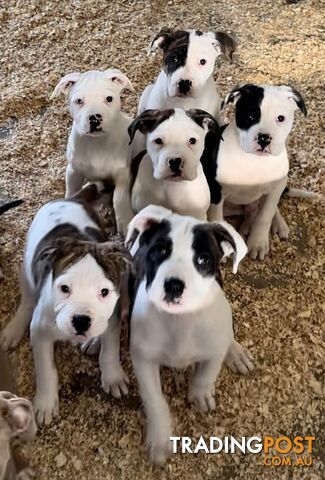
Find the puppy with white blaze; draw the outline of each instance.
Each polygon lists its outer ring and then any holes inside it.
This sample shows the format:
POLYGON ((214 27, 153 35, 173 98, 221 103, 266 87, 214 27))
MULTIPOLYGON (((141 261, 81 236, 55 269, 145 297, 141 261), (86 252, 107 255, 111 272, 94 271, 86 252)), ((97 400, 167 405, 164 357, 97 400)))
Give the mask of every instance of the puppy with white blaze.
POLYGON ((153 204, 161 205, 178 213, 192 216, 205 220, 210 203, 210 192, 200 159, 204 150, 206 133, 212 130, 218 135, 219 129, 217 122, 209 113, 196 109, 186 111, 179 108, 165 110, 147 110, 137 117, 129 127, 130 141, 132 142, 136 132, 140 131, 146 137, 146 148, 131 160, 130 188, 133 211, 138 212, 148 205, 153 204))
POLYGON ((269 251, 269 233, 270 229, 284 239, 288 237, 289 229, 278 208, 278 203, 287 183, 289 167, 286 141, 293 125, 295 110, 299 109, 306 116, 307 112, 304 100, 299 92, 288 86, 260 86, 247 84, 233 90, 225 99, 224 106, 232 102, 235 106, 235 118, 227 125, 221 127, 221 137, 210 134, 202 161, 211 192, 211 206, 208 213, 209 221, 220 221, 226 215, 244 214, 244 220, 239 230, 247 239, 248 250, 251 257, 263 259, 269 251))
POLYGON ((109 69, 104 71, 73 72, 63 77, 54 90, 52 98, 62 93, 68 95, 70 111, 73 118, 73 123, 69 138, 66 152, 68 163, 66 171, 66 197, 71 197, 81 188, 86 181, 107 180, 115 186, 113 200, 113 204, 119 233, 125 233, 127 224, 133 216, 127 191, 129 168, 132 153, 128 143, 128 136, 127 129, 132 120, 121 111, 121 100, 120 96, 123 89, 134 91, 130 81, 123 73, 115 69, 109 69))
POLYGON ((197 30, 162 30, 155 37, 151 43, 149 53, 153 52, 159 48, 163 54, 163 69, 154 83, 146 87, 140 99, 138 113, 142 113, 146 109, 163 109, 178 107, 186 109, 196 108, 204 110, 215 116, 219 116, 220 104, 220 98, 217 92, 213 77, 216 60, 222 53, 231 61, 236 47, 233 39, 224 32, 204 32, 197 30))
POLYGON ((219 263, 225 257, 233 255, 233 273, 248 250, 242 238, 228 223, 212 224, 189 217, 175 214, 165 208, 151 205, 136 215, 129 225, 126 241, 135 240, 130 252, 134 255, 134 272, 129 282, 132 309, 130 351, 133 365, 147 417, 147 440, 151 461, 157 464, 163 464, 171 452, 170 438, 172 434, 171 418, 168 405, 163 395, 160 378, 160 365, 178 368, 193 366, 188 391, 188 400, 195 403, 201 411, 206 412, 215 409, 215 383, 224 361, 235 371, 247 373, 254 369, 253 360, 249 353, 234 340, 231 308, 223 292, 219 263))
POLYGON ((96 185, 89 185, 72 199, 58 200, 47 203, 37 213, 28 232, 21 278, 21 301, 15 317, 5 328, 1 336, 1 343, 7 349, 14 347, 18 344, 30 322, 30 334, 36 374, 36 394, 34 404, 38 423, 50 423, 53 416, 58 416, 58 375, 54 360, 54 344, 58 341, 68 341, 74 344, 80 344, 107 331, 100 355, 100 364, 103 388, 115 396, 127 392, 128 379, 120 364, 119 355, 119 340, 120 328, 116 306, 120 290, 121 276, 130 260, 130 255, 124 248, 111 242, 106 242, 96 213, 92 206, 94 201, 98 200, 99 194, 96 185))

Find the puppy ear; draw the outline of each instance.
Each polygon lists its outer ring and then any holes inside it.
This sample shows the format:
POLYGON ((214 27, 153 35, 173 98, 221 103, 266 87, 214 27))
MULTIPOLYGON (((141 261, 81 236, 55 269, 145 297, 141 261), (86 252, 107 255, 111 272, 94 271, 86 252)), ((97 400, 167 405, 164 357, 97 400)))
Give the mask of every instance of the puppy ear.
POLYGON ((0 403, 1 413, 11 431, 12 437, 22 437, 27 440, 31 439, 35 436, 36 430, 36 426, 33 408, 31 402, 27 399, 16 397, 15 396, 6 400, 1 398, 0 403))
POLYGON ((102 268, 107 275, 107 276, 114 284, 120 290, 122 276, 127 270, 128 266, 132 263, 133 260, 131 255, 127 249, 122 245, 117 244, 116 242, 109 242, 99 243, 95 245, 95 246, 93 255, 97 262, 102 268))
POLYGON ((240 261, 243 259, 247 252, 247 247, 243 239, 239 233, 227 222, 223 221, 219 223, 212 223, 215 237, 221 248, 224 254, 223 258, 227 257, 233 254, 233 273, 237 273, 237 271, 240 261))
POLYGON ((109 70, 105 70, 105 72, 106 76, 122 90, 122 89, 126 89, 134 93, 135 93, 135 91, 128 77, 119 70, 117 69, 107 69, 109 70))
POLYGON ((222 52, 228 60, 232 63, 233 57, 233 53, 235 52, 236 48, 236 44, 234 40, 231 36, 224 32, 208 32, 208 36, 210 36, 214 41, 213 40, 213 45, 219 53, 219 54, 222 52))
POLYGON ((73 86, 78 80, 80 77, 81 73, 79 72, 74 72, 68 74, 62 78, 55 88, 50 98, 52 99, 58 96, 63 93, 63 94, 67 95, 70 91, 73 86))
POLYGON ((289 87, 289 89, 291 93, 289 96, 289 99, 293 99, 295 101, 296 105, 304 115, 306 118, 307 114, 307 110, 305 102, 301 94, 295 88, 291 87, 289 87))
POLYGON ((151 42, 149 46, 147 54, 148 56, 156 52, 158 48, 163 50, 167 46, 169 38, 172 32, 172 30, 168 29, 162 29, 154 38, 151 42))
POLYGON ((195 122, 205 130, 208 131, 213 131, 219 133, 220 129, 218 124, 215 118, 211 115, 203 110, 199 109, 191 109, 186 111, 186 114, 192 118, 195 122))
POLYGON ((152 131, 161 123, 174 113, 173 109, 161 111, 157 109, 149 109, 151 110, 146 110, 133 120, 133 122, 129 125, 128 130, 130 140, 129 144, 131 144, 134 138, 136 131, 139 130, 142 134, 146 134, 152 131))
POLYGON ((128 226, 125 241, 125 245, 131 244, 130 252, 133 257, 139 247, 139 243, 138 241, 141 234, 146 230, 150 228, 153 224, 160 223, 167 217, 172 214, 172 211, 163 207, 155 205, 149 205, 139 212, 131 221, 128 226))
POLYGON ((222 102, 221 105, 221 110, 225 108, 229 103, 236 105, 236 104, 239 99, 241 95, 241 91, 240 88, 239 88, 231 91, 225 98, 222 102))

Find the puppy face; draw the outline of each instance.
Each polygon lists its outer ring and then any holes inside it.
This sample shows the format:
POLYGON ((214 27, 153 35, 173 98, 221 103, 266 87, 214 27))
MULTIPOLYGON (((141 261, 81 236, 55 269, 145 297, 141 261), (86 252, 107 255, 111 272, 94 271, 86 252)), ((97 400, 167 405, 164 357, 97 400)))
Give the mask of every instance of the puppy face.
POLYGON ((83 73, 75 72, 64 77, 59 83, 54 91, 52 96, 56 96, 61 93, 69 93, 69 101, 70 111, 79 135, 100 136, 108 133, 113 129, 116 116, 121 109, 120 94, 122 89, 126 88, 133 91, 133 87, 127 77, 118 70, 111 69, 104 71, 90 71, 83 73))
POLYGON ((136 130, 140 130, 142 133, 147 134, 147 151, 152 161, 154 178, 162 180, 178 181, 183 180, 194 180, 198 174, 198 165, 204 149, 205 136, 208 130, 213 129, 218 129, 218 125, 212 116, 207 113, 200 110, 191 110, 187 111, 177 108, 164 111, 154 110, 148 110, 144 112, 132 122, 129 128, 130 137, 132 142, 136 130))
POLYGON ((196 97, 204 86, 209 78, 213 74, 216 58, 224 51, 230 59, 235 48, 235 45, 231 37, 221 32, 210 32, 204 33, 200 31, 169 31, 165 30, 160 32, 155 38, 150 47, 150 51, 160 48, 163 52, 163 68, 167 76, 168 86, 168 96, 191 97, 196 97))
POLYGON ((147 293, 150 300, 158 309, 173 314, 178 314, 194 312, 207 306, 213 301, 220 290, 221 280, 219 265, 222 258, 232 253, 236 255, 235 264, 235 269, 247 250, 244 242, 238 233, 228 224, 216 224, 202 223, 191 217, 176 215, 161 207, 149 206, 137 215, 130 224, 127 239, 131 238, 136 228, 140 233, 136 248, 131 251, 135 254, 135 264, 137 271, 145 282, 147 293))
POLYGON ((102 334, 106 328, 118 300, 121 275, 125 269, 129 256, 124 250, 117 248, 113 249, 111 244, 95 244, 88 242, 74 241, 70 239, 60 240, 57 245, 49 247, 42 251, 34 261, 34 277, 37 282, 37 276, 41 278, 49 272, 47 282, 48 294, 52 299, 54 307, 56 325, 63 334, 77 342, 83 342, 87 339, 102 334))
POLYGON ((306 115, 307 113, 304 101, 299 93, 290 87, 284 86, 258 86, 249 84, 232 91, 225 100, 226 104, 230 102, 236 104, 236 125, 239 132, 240 146, 247 153, 252 153, 262 155, 272 154, 273 155, 279 155, 285 148, 285 142, 292 128, 294 119, 294 111, 298 108, 306 115))

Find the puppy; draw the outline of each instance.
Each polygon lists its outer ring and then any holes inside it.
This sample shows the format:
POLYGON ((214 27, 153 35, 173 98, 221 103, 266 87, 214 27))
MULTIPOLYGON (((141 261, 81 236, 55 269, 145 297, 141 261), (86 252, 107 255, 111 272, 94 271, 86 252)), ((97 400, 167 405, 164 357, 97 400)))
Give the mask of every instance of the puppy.
POLYGON ((198 30, 162 30, 154 38, 149 49, 149 54, 159 48, 163 54, 163 69, 154 83, 146 87, 140 99, 138 112, 142 113, 145 109, 165 109, 179 107, 186 109, 198 108, 206 111, 215 116, 219 116, 220 104, 220 99, 215 86, 213 75, 216 59, 223 53, 231 62, 235 47, 235 42, 230 36, 222 32, 208 32, 204 33, 198 30))
MULTIPOLYGON (((8 200, 10 201, 6 201, 1 205, 0 206, 0 216, 9 210, 18 206, 22 203, 23 203, 23 200, 8 200)), ((0 267, 0 279, 1 281, 4 277, 4 275, 2 270, 0 267)))
POLYGON ((235 273, 247 249, 242 237, 227 223, 215 224, 203 223, 191 217, 177 215, 164 208, 150 205, 133 218, 129 226, 126 243, 138 232, 140 233, 130 252, 134 255, 134 278, 129 283, 134 295, 131 325, 130 352, 147 418, 147 440, 151 461, 157 464, 164 464, 170 452, 171 420, 167 403, 162 392, 159 370, 161 365, 179 368, 194 366, 188 390, 188 400, 195 403, 201 411, 206 412, 215 409, 215 383, 224 360, 234 369, 244 374, 254 369, 252 358, 234 339, 231 308, 224 295, 219 267, 221 259, 233 254, 234 258, 233 269, 235 273))
POLYGON ((15 384, 11 368, 8 357, 4 351, 0 348, 0 363, 1 367, 0 372, 0 480, 26 480, 30 478, 31 471, 18 454, 17 450, 13 444, 15 439, 31 440, 35 435, 36 431, 36 427, 32 405, 28 400, 18 397, 11 392, 15 391, 15 384))
POLYGON ((111 242, 99 242, 104 239, 97 215, 92 207, 92 203, 99 198, 96 185, 90 185, 73 198, 49 202, 38 211, 28 232, 22 272, 21 302, 15 317, 4 330, 2 337, 2 343, 6 349, 16 346, 22 337, 31 318, 30 332, 36 373, 36 394, 34 404, 38 423, 51 423, 52 417, 58 415, 58 377, 54 359, 54 345, 56 341, 69 341, 75 344, 82 343, 93 337, 101 335, 105 330, 109 330, 107 341, 103 342, 100 357, 103 389, 118 396, 127 389, 126 384, 128 380, 120 364, 118 351, 119 325, 115 309, 119 294, 121 276, 130 257, 126 250, 111 242))
POLYGON ((145 207, 153 203, 163 206, 181 214, 190 215, 205 220, 210 203, 210 192, 200 159, 203 153, 206 133, 213 129, 218 136, 219 127, 214 118, 206 112, 196 109, 185 111, 179 108, 165 110, 147 110, 137 117, 129 127, 131 143, 137 130, 146 136, 146 151, 142 152, 132 160, 130 177, 132 182, 130 186, 133 211, 138 212, 145 207))
POLYGON ((294 111, 299 108, 306 117, 307 112, 304 100, 299 92, 289 86, 260 86, 247 84, 233 90, 225 99, 224 106, 232 102, 235 106, 235 119, 222 128, 222 141, 219 136, 210 134, 209 143, 202 159, 211 192, 211 205, 208 215, 209 221, 219 221, 225 216, 244 212, 245 218, 240 230, 247 238, 248 251, 251 257, 263 259, 269 251, 269 234, 270 228, 282 238, 288 238, 289 229, 278 208, 278 202, 286 186, 289 164, 286 146, 286 140, 292 128, 294 119, 294 111))
POLYGON ((128 176, 128 167, 131 156, 131 149, 129 148, 127 128, 131 122, 130 118, 121 112, 121 102, 120 95, 123 88, 135 92, 129 80, 120 70, 110 69, 104 71, 88 71, 83 73, 77 72, 71 73, 62 78, 52 94, 52 98, 62 93, 69 95, 70 112, 73 118, 73 123, 67 146, 66 197, 71 197, 81 188, 85 181, 108 180, 115 186, 113 202, 118 232, 124 233, 128 222, 133 216, 127 194, 128 176))

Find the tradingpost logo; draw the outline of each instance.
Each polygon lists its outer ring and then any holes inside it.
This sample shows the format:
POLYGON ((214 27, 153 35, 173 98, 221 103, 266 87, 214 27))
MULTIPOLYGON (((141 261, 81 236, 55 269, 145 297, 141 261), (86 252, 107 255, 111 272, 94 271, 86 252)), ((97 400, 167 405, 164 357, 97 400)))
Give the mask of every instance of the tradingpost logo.
POLYGON ((234 437, 206 437, 201 436, 197 442, 193 441, 190 437, 170 437, 172 444, 173 453, 183 453, 195 454, 201 452, 212 454, 224 453, 228 454, 243 453, 259 454, 259 458, 258 463, 267 467, 294 466, 300 467, 307 466, 311 466, 313 462, 312 453, 315 440, 315 436, 297 436, 293 437, 285 436, 273 437, 269 436, 261 437, 242 437, 238 439, 234 437))

